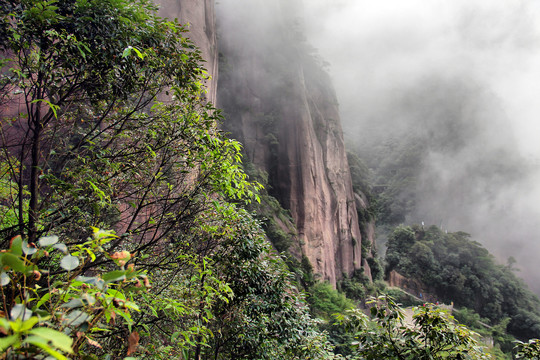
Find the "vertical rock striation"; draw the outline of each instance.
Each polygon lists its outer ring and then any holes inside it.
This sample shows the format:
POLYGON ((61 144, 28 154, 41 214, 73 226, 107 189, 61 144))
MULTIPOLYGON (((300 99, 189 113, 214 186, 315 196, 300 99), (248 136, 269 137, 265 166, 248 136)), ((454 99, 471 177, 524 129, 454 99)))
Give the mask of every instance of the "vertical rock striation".
POLYGON ((310 261, 316 274, 333 284, 345 273, 349 274, 363 266, 369 271, 367 264, 361 259, 361 236, 349 169, 346 156, 336 97, 329 76, 322 69, 321 63, 303 37, 298 18, 298 4, 294 1, 234 0, 215 5, 212 0, 156 0, 160 7, 160 15, 178 19, 182 23, 190 22, 189 37, 200 47, 206 62, 205 66, 214 80, 208 84, 208 98, 226 111, 226 130, 243 143, 249 161, 268 173, 271 194, 279 200, 282 206, 290 211, 298 230, 298 238, 301 251, 310 261), (218 10, 220 55, 219 86, 217 90, 218 60, 216 26, 214 10, 218 10))
POLYGON ((362 267, 361 250, 361 239, 355 202, 345 150, 336 97, 329 76, 321 69, 321 63, 302 37, 300 31, 282 3, 260 1, 236 1, 236 6, 219 10, 221 64, 218 103, 227 113, 227 130, 244 144, 248 159, 268 173, 271 193, 292 215, 296 223, 302 252, 310 260, 315 272, 334 285, 344 272, 348 274, 362 267))

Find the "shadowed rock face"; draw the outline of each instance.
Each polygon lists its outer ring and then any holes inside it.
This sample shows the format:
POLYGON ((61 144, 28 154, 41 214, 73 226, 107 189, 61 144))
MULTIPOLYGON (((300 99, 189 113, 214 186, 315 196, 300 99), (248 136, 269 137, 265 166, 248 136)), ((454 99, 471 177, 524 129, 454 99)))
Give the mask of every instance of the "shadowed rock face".
POLYGON ((294 88, 295 95, 284 100, 283 115, 284 122, 280 134, 283 144, 280 148, 277 171, 275 181, 283 205, 290 209, 297 223, 301 241, 305 244, 303 247, 304 253, 311 261, 315 271, 333 284, 344 273, 350 274, 353 270, 361 268, 361 239, 350 175, 344 145, 337 104, 330 81, 324 72, 317 69, 300 68, 298 73, 297 84, 294 88))

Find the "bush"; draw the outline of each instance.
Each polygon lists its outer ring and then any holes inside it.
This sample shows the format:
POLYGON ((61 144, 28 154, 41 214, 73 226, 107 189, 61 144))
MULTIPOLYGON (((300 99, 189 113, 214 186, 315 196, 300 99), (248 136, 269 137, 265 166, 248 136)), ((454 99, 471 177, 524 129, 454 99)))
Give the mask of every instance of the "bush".
POLYGON ((383 296, 371 300, 370 317, 358 310, 351 310, 336 317, 338 323, 352 333, 356 341, 351 345, 356 349, 353 358, 372 360, 385 359, 416 359, 420 360, 449 359, 490 359, 490 357, 475 339, 475 334, 462 325, 456 324, 452 316, 441 310, 431 305, 414 308, 413 324, 406 324, 404 312, 391 297, 383 296))
POLYGON ((12 239, 10 249, 0 254, 0 262, 3 268, 0 278, 3 289, 2 308, 8 310, 0 320, 0 330, 5 336, 0 343, 0 349, 3 354, 38 357, 48 355, 58 359, 64 359, 72 354, 91 353, 108 346, 102 340, 102 335, 114 329, 124 331, 130 343, 123 342, 117 345, 117 352, 130 354, 135 352, 138 344, 139 334, 133 330, 134 321, 131 314, 140 310, 134 298, 150 286, 145 272, 135 269, 132 256, 128 251, 110 253, 105 250, 106 245, 118 237, 111 232, 94 229, 93 237, 79 245, 68 247, 55 236, 42 237, 35 244, 24 241, 18 236, 12 239), (82 276, 84 267, 103 258, 111 259, 114 265, 94 268, 94 276, 82 276))
POLYGON ((320 317, 327 320, 332 318, 332 315, 336 313, 341 313, 346 310, 354 308, 355 304, 343 294, 334 289, 331 284, 327 283, 317 282, 309 291, 308 300, 312 311, 315 316, 320 317))

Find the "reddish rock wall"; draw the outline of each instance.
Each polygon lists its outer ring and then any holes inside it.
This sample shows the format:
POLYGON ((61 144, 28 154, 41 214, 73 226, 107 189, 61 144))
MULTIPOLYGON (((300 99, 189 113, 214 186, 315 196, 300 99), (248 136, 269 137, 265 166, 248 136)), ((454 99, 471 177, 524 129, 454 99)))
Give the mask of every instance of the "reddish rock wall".
POLYGON ((160 15, 178 19, 182 23, 190 22, 190 37, 200 47, 207 62, 205 66, 214 80, 208 84, 210 100, 227 111, 227 129, 243 143, 249 160, 269 174, 271 192, 292 215, 297 225, 300 249, 310 260, 316 273, 333 284, 344 274, 368 264, 361 259, 361 240, 352 185, 345 151, 337 101, 330 79, 308 52, 308 46, 297 32, 297 9, 291 1, 233 0, 217 5, 220 15, 220 50, 223 54, 220 72, 220 93, 216 99, 216 83, 218 76, 218 54, 213 0, 179 0, 173 1, 157 0, 161 5, 160 15))
POLYGON ((349 274, 362 266, 361 251, 361 240, 351 179, 345 151, 337 101, 329 76, 322 70, 316 58, 308 54, 309 47, 295 31, 293 17, 277 2, 249 1, 232 1, 243 4, 228 12, 225 8, 220 17, 220 50, 223 54, 217 104, 227 112, 227 129, 244 144, 249 160, 269 173, 270 191, 292 215, 296 223, 302 252, 308 257, 316 273, 333 284, 345 273, 349 274))
POLYGON ((207 82, 208 96, 208 100, 215 104, 216 100, 216 90, 218 71, 218 65, 217 38, 214 3, 214 0, 154 0, 159 7, 159 15, 171 19, 177 19, 181 24, 185 24, 189 23, 189 32, 188 37, 199 47, 206 62, 202 64, 206 69, 213 80, 207 82))

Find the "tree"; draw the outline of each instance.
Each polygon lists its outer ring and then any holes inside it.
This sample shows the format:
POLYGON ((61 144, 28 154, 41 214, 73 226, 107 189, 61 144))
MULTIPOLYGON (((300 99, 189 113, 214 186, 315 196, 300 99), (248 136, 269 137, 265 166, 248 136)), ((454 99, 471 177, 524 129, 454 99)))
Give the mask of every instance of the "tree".
POLYGON ((414 309, 414 314, 410 323, 406 321, 404 311, 389 296, 382 296, 370 302, 374 306, 370 307, 371 319, 359 310, 352 310, 343 315, 338 315, 337 319, 353 333, 357 341, 353 344, 356 348, 355 358, 362 359, 397 359, 401 360, 408 359, 429 360, 436 359, 487 359, 491 358, 475 339, 475 334, 462 325, 456 324, 452 316, 430 304, 414 309))
MULTIPOLYGON (((28 269, 50 269, 50 277, 28 281, 25 292, 34 293, 37 297, 9 296, 3 298, 5 320, 23 301, 32 312, 45 305, 38 300, 47 296, 49 285, 73 280, 70 270, 95 282, 126 270, 117 268, 122 255, 122 266, 146 276, 149 292, 129 291, 130 301, 136 308, 127 321, 123 306, 116 314, 82 322, 65 333, 72 339, 72 352, 62 344, 64 353, 73 358, 121 358, 139 351, 150 351, 153 358, 219 359, 228 358, 272 358, 270 354, 292 359, 312 350, 311 358, 330 358, 330 347, 324 335, 317 331, 300 296, 291 284, 281 258, 271 252, 258 223, 241 205, 258 199, 259 183, 249 181, 241 166, 241 144, 225 137, 218 127, 221 113, 205 100, 205 73, 199 51, 186 37, 182 25, 155 16, 155 6, 148 0, 0 0, 0 96, 3 106, 0 121, 0 232, 5 250, 10 248, 7 241, 14 236, 30 246, 54 234, 64 246, 75 266, 66 270, 59 255, 23 259, 28 269), (86 251, 93 228, 114 229, 117 235, 100 245, 99 251, 86 251)), ((53 328, 56 324, 42 316, 33 326, 53 328)), ((4 293, 17 294, 15 282, 2 282, 4 293)), ((87 296, 91 287, 83 282, 77 290, 80 297, 87 296)), ((12 352, 19 345, 0 343, 3 352, 12 352)), ((53 315, 56 306, 42 310, 53 315)), ((114 296, 111 305, 123 300, 114 296)), ((63 297, 54 303, 63 307, 63 297)), ((85 307, 89 318, 95 312, 85 307)), ((30 348, 37 354, 44 349, 30 348)))
MULTIPOLYGON (((540 331, 540 301, 514 273, 510 267, 496 263, 495 258, 483 247, 478 242, 471 240, 470 235, 463 232, 446 233, 435 226, 424 229, 418 226, 397 227, 389 239, 386 257, 388 266, 387 270, 397 270, 403 275, 420 282, 442 301, 448 303, 453 302, 457 306, 472 309, 494 326, 509 318, 508 333, 522 340, 539 337, 540 331)), ((499 344, 509 351, 508 341, 504 340, 499 344)))
MULTIPOLYGON (((78 160, 94 161, 97 156, 125 163, 131 159, 125 151, 115 158, 110 158, 111 149, 117 149, 123 138, 139 130, 155 117, 146 115, 145 110, 165 88, 173 86, 179 89, 197 86, 202 71, 198 64, 201 59, 194 47, 183 35, 184 30, 180 25, 155 17, 151 2, 144 0, 134 2, 120 1, 14 1, 2 1, 2 67, 3 97, 10 107, 22 103, 22 111, 2 118, 2 148, 17 159, 18 163, 9 162, 11 175, 18 186, 17 192, 11 203, 19 209, 18 235, 27 235, 31 242, 48 230, 49 223, 61 224, 74 219, 60 216, 54 194, 65 190, 78 160), (28 201, 28 220, 23 219, 22 206, 28 201), (57 208, 53 214, 44 210, 52 207, 57 208), (129 126, 135 122, 139 124, 137 128, 129 126)), ((103 205, 111 198, 98 182, 115 180, 94 172, 95 179, 83 179, 84 186, 72 190, 79 192, 84 191, 99 199, 103 205)), ((193 90, 190 95, 197 98, 199 90, 193 90)), ((196 101, 190 100, 191 107, 196 106, 196 101)), ((119 171, 110 167, 103 170, 119 171)), ((104 166, 103 160, 95 165, 104 166)))
POLYGON ((117 229, 121 236, 111 247, 126 246, 137 253, 166 243, 188 243, 191 225, 217 194, 224 199, 250 199, 258 187, 257 183, 248 183, 240 165, 240 144, 225 138, 217 128, 220 112, 204 101, 204 69, 198 64, 202 61, 198 50, 184 35, 185 29, 177 23, 158 18, 150 1, 97 0, 45 1, 15 1, 2 1, 2 69, 3 97, 11 109, 16 104, 22 104, 21 111, 5 112, 1 118, 2 184, 8 188, 2 202, 4 213, 17 217, 17 225, 3 223, 0 230, 6 239, 17 233, 31 242, 54 229, 58 236, 76 234, 75 239, 88 232, 90 226, 117 229), (167 93, 172 97, 167 102, 158 102, 158 95, 167 93))

